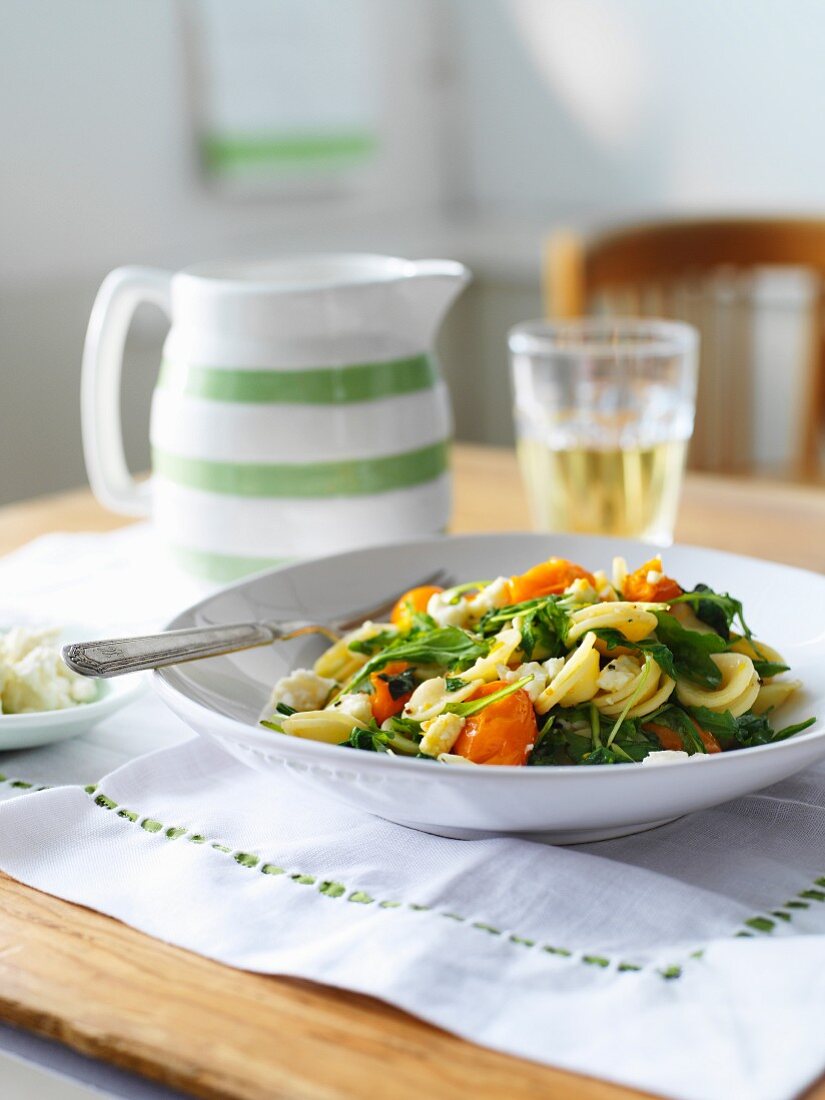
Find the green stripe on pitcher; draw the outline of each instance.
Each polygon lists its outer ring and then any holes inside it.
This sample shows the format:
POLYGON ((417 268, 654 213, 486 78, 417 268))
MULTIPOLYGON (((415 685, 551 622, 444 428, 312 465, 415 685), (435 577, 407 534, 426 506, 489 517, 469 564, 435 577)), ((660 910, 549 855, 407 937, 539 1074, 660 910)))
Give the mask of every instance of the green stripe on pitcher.
POLYGON ((227 402, 317 404, 337 404, 370 400, 412 393, 434 387, 438 374, 430 355, 422 354, 388 361, 333 367, 311 368, 278 371, 274 370, 240 369, 177 364, 164 359, 158 385, 171 387, 185 395, 227 402))
POLYGON ((229 582, 259 571, 294 562, 294 558, 249 557, 216 553, 178 546, 168 546, 167 552, 177 565, 192 575, 211 581, 222 582, 229 582))
POLYGON ((413 451, 375 458, 300 464, 267 464, 219 462, 186 457, 153 448, 153 465, 155 472, 175 483, 195 489, 244 497, 318 498, 374 494, 413 486, 435 479, 447 469, 448 443, 444 441, 413 451))
POLYGON ((215 170, 230 170, 234 171, 262 166, 322 165, 361 160, 373 154, 379 144, 373 134, 362 131, 325 132, 262 135, 248 134, 211 134, 204 137, 201 144, 204 159, 208 167, 215 170))

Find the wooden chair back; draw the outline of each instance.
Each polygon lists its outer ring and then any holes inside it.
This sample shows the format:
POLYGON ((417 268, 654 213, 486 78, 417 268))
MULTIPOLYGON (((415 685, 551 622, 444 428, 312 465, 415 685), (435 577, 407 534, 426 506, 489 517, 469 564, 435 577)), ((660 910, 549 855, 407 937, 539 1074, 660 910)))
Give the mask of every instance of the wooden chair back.
POLYGON ((700 375, 695 433, 689 460, 695 468, 734 472, 749 472, 754 462, 753 418, 754 386, 752 343, 757 302, 753 289, 767 267, 806 269, 814 278, 800 403, 793 447, 793 474, 806 479, 821 477, 821 439, 825 422, 825 220, 745 218, 677 221, 623 228, 588 240, 564 230, 550 235, 545 248, 544 287, 546 315, 553 318, 577 317, 590 312, 675 318, 692 322, 701 332, 700 375))

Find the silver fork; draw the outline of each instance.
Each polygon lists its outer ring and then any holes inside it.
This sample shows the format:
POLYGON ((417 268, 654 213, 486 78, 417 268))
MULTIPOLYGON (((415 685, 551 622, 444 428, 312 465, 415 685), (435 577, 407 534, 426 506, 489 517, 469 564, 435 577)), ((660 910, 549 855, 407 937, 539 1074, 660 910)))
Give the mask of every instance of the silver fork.
POLYGON ((62 647, 62 658, 70 669, 83 676, 106 678, 234 652, 288 640, 307 634, 319 633, 334 641, 368 619, 378 619, 389 612, 403 593, 414 587, 433 584, 447 587, 453 582, 446 570, 440 569, 412 583, 375 606, 351 612, 348 616, 325 625, 299 620, 279 622, 253 622, 182 629, 144 636, 75 642, 62 647))

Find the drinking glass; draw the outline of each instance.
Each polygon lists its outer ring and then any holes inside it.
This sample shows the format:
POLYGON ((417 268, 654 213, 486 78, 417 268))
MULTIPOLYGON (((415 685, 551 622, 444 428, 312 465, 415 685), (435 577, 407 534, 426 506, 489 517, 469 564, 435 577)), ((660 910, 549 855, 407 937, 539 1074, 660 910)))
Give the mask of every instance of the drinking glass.
POLYGON ((595 318, 571 321, 522 323, 509 333, 518 453, 534 524, 543 530, 630 536, 665 546, 672 541, 688 443, 693 431, 697 371, 698 333, 692 326, 680 322, 646 319, 595 318))

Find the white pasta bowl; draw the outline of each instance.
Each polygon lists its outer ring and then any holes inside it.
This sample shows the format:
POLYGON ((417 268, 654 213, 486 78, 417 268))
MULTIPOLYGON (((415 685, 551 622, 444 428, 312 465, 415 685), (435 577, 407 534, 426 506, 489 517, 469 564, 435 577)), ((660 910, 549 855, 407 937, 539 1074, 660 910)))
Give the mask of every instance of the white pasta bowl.
MULTIPOLYGON (((775 783, 825 756, 825 577, 781 565, 689 546, 674 546, 664 553, 665 569, 688 589, 701 582, 742 599, 747 620, 757 636, 778 649, 804 686, 783 709, 777 723, 784 726, 817 714, 818 720, 809 730, 778 743, 652 767, 639 764, 558 767, 456 766, 344 748, 274 733, 257 722, 275 680, 297 667, 310 667, 325 643, 312 637, 165 669, 154 674, 154 684, 164 701, 194 729, 255 770, 272 773, 274 785, 287 774, 309 784, 329 797, 412 828, 453 837, 524 834, 558 843, 590 841, 640 831, 775 783)), ((460 581, 518 573, 553 555, 572 559, 590 569, 609 568, 613 555, 623 555, 633 568, 651 556, 650 547, 635 541, 566 535, 504 534, 431 539, 349 552, 258 574, 217 592, 178 615, 168 628, 263 619, 304 619, 323 622, 378 601, 437 568, 445 567, 460 581)))

